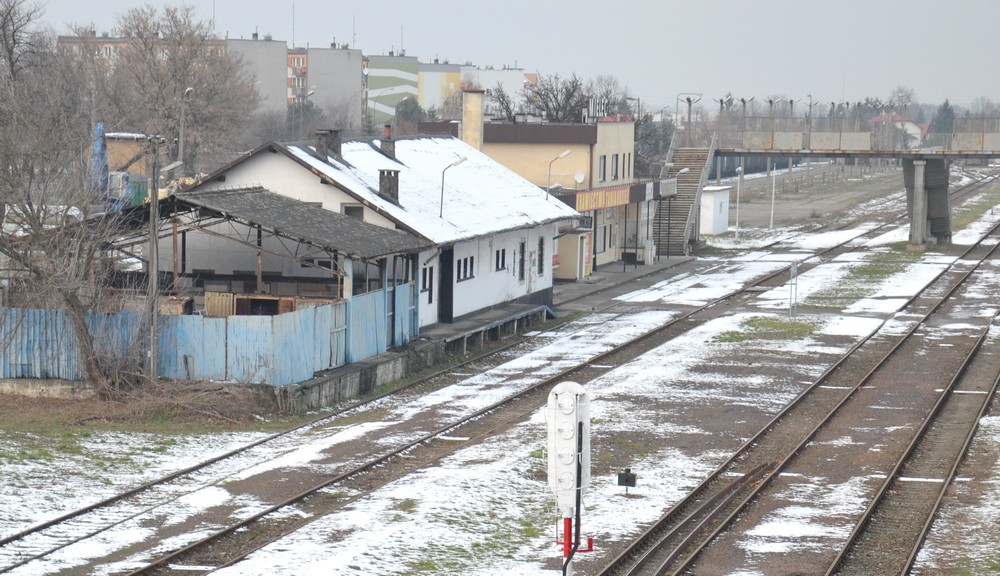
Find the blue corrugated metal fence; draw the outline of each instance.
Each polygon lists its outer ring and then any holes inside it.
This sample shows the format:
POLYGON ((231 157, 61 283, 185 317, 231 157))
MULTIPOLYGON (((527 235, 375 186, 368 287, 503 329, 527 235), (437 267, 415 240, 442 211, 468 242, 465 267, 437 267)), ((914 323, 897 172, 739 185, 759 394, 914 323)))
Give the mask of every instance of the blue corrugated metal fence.
MULTIPOLYGON (((222 380, 269 384, 281 386, 308 380, 318 371, 365 359, 386 351, 390 344, 399 346, 415 339, 419 331, 415 284, 409 283, 392 289, 355 296, 348 301, 305 309, 275 316, 233 316, 226 318, 207 318, 199 316, 164 316, 159 319, 159 373, 167 379, 222 380)), ((2 308, 0 320, 0 377, 81 380, 78 345, 68 317, 64 311, 2 308)), ((146 315, 123 311, 116 314, 89 314, 86 319, 98 353, 105 365, 140 371, 148 349, 146 315)))

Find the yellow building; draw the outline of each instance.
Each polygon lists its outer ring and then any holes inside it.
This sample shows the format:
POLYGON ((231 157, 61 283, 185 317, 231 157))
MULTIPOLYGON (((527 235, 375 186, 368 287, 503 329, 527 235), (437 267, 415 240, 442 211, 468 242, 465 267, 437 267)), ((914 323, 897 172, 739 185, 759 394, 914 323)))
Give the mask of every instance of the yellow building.
POLYGON ((563 201, 584 215, 582 226, 561 230, 553 252, 555 277, 562 280, 580 280, 591 274, 594 269, 623 259, 645 262, 646 254, 651 254, 648 239, 649 194, 645 183, 636 183, 633 175, 635 127, 632 118, 612 117, 596 117, 585 123, 571 124, 483 122, 484 91, 466 90, 463 94, 463 115, 461 123, 424 124, 421 131, 439 130, 452 133, 551 194, 553 201, 563 201))

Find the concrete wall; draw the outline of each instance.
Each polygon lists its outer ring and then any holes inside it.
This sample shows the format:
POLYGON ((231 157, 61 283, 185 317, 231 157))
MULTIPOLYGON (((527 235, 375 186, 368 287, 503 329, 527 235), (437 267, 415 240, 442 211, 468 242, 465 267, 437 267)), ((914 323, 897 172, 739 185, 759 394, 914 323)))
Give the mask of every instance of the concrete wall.
POLYGON ((342 129, 350 133, 358 133, 362 126, 364 110, 364 92, 362 79, 363 61, 362 51, 344 48, 309 48, 307 52, 308 64, 308 75, 307 80, 309 87, 315 86, 315 93, 310 100, 322 109, 326 114, 331 126, 342 129))
POLYGON ((247 69, 258 80, 257 89, 261 96, 261 112, 279 112, 284 113, 287 108, 287 84, 288 80, 287 55, 287 44, 282 41, 254 39, 226 39, 226 48, 230 53, 239 55, 247 69))

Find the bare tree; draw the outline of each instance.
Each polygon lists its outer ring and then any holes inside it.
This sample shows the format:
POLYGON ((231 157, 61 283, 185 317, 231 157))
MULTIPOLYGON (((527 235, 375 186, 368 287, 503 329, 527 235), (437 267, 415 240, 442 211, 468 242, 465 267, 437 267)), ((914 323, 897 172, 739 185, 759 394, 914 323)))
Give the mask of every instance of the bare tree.
POLYGON ((897 86, 890 94, 887 103, 895 109, 897 113, 914 119, 913 117, 917 103, 915 91, 911 88, 903 86, 897 86))
MULTIPOLYGON (((588 83, 586 91, 604 114, 609 115, 628 115, 633 113, 627 88, 622 87, 616 77, 612 75, 599 75, 588 83)), ((637 117, 641 115, 641 111, 638 112, 637 117)))
POLYGON ((36 2, 25 0, 0 0, 0 52, 3 68, 0 75, 15 80, 23 69, 30 66, 37 60, 44 48, 45 37, 37 24, 44 12, 42 6, 36 2))
POLYGON ((993 118, 997 117, 1000 110, 995 102, 986 97, 982 96, 974 99, 971 103, 968 112, 969 115, 973 117, 988 118, 993 118))
POLYGON ((447 95, 439 112, 441 120, 460 120, 462 116, 462 92, 459 90, 454 90, 447 95))
POLYGON ((193 6, 167 7, 160 13, 150 5, 134 8, 119 17, 116 33, 125 41, 121 53, 106 61, 109 89, 97 104, 102 118, 115 129, 164 136, 171 144, 170 157, 176 158, 182 115, 185 121, 184 159, 187 172, 206 171, 228 160, 249 146, 242 138, 250 132, 242 128, 258 107, 260 99, 252 78, 245 71, 239 58, 227 52, 223 42, 215 38, 208 22, 196 20, 193 6))
MULTIPOLYGON (((104 215, 102 192, 91 171, 91 125, 88 112, 92 93, 79 72, 83 63, 72 54, 36 53, 31 66, 19 68, 16 74, 0 80, 0 177, 0 258, 9 305, 63 310, 77 346, 81 371, 100 391, 109 394, 121 388, 130 359, 115 356, 98 343, 91 311, 118 308, 122 302, 106 289, 116 275, 116 263, 107 249, 122 232, 119 214, 104 215)), ((6 20, 4 33, 18 44, 22 36, 37 34, 30 24, 11 28, 16 18, 6 20)))
POLYGON ((496 107, 494 111, 501 121, 516 123, 516 113, 514 101, 504 88, 502 83, 498 83, 494 89, 487 89, 486 94, 488 101, 496 107))
POLYGON ((583 81, 574 74, 566 80, 557 75, 548 76, 540 76, 537 83, 533 86, 525 89, 522 94, 528 107, 536 109, 550 122, 557 123, 578 123, 582 122, 589 103, 589 95, 584 88, 583 81))

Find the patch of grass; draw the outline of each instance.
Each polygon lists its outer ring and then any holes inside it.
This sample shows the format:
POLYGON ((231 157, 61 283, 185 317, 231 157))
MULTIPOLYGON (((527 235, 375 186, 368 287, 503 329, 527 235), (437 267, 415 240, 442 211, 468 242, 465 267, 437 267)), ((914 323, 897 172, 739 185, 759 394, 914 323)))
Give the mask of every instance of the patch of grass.
POLYGON ((411 514, 417 511, 418 503, 416 499, 408 498, 397 501, 393 506, 392 509, 403 512, 411 514))
POLYGON ((993 210, 995 206, 1000 203, 1000 188, 993 187, 987 192, 979 196, 973 201, 968 202, 952 209, 952 230, 960 230, 965 228, 973 222, 988 212, 993 210))
POLYGON ((177 439, 168 437, 167 438, 158 439, 155 443, 150 449, 151 452, 163 454, 167 453, 170 449, 178 444, 177 439))
POLYGON ((773 316, 755 316, 744 320, 741 324, 741 330, 723 332, 713 339, 717 342, 740 342, 752 340, 789 340, 803 338, 813 333, 814 326, 808 322, 792 320, 783 317, 773 316))
MULTIPOLYGON (((825 308, 841 309, 860 299, 871 295, 882 281, 905 270, 908 265, 920 259, 920 253, 909 252, 904 249, 896 252, 895 245, 890 252, 874 252, 866 256, 866 261, 858 265, 849 266, 845 276, 828 288, 815 292, 808 297, 807 301, 809 305, 825 308)), ((896 244, 905 248, 905 244, 896 244)))

